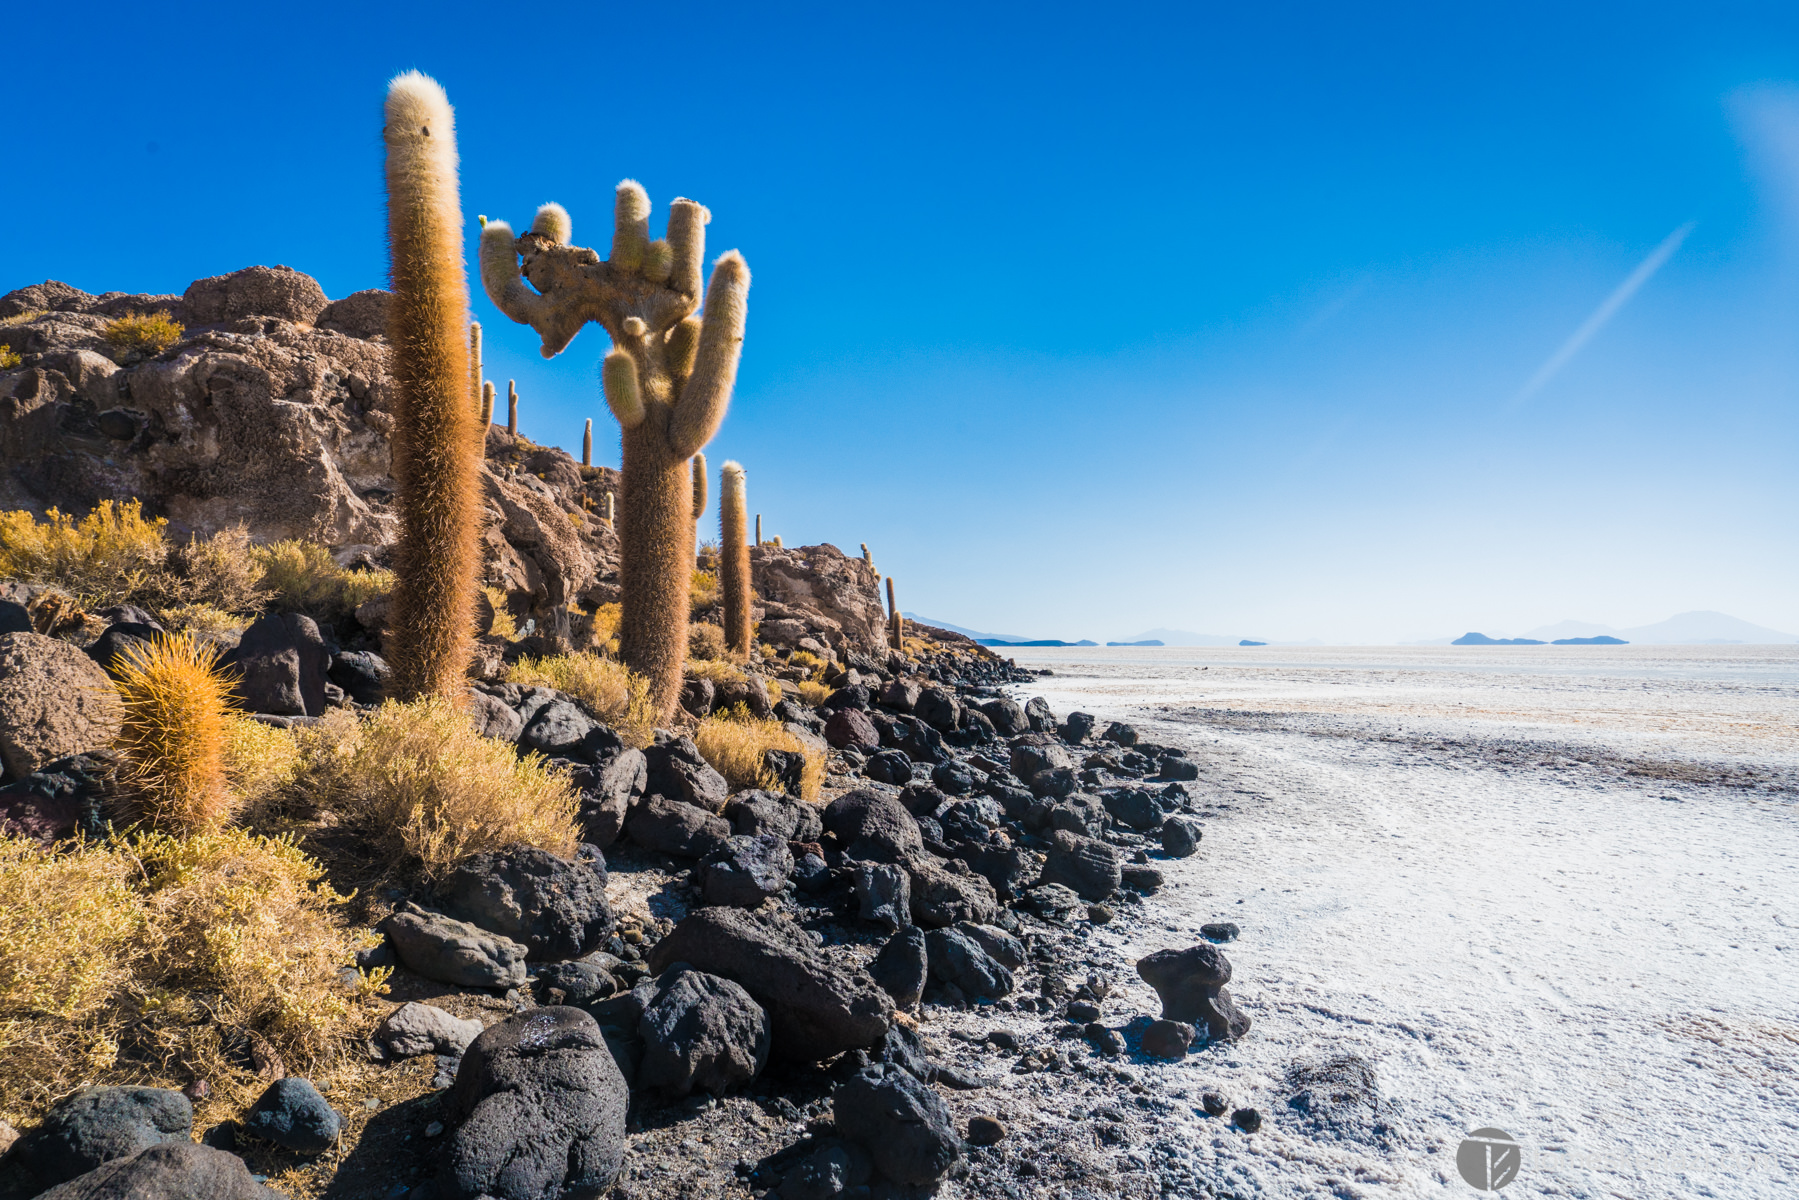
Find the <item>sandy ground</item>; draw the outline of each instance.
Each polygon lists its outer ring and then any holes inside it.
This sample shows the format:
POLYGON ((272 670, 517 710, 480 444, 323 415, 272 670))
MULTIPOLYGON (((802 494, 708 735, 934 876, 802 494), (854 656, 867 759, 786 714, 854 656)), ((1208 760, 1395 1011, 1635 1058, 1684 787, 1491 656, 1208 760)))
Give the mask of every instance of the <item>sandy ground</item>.
POLYGON ((1788 1197, 1799 1172, 1799 647, 1542 649, 1020 650, 1020 664, 1055 669, 1033 689, 1056 708, 1132 720, 1157 740, 1186 745, 1208 765, 1199 791, 1212 816, 1200 856, 1163 865, 1174 885, 1156 903, 1163 929, 1095 930, 1095 944, 1125 959, 1193 940, 1205 920, 1238 922, 1233 992, 1257 1024, 1245 1041, 1169 1066, 1139 1065, 1150 1093, 1183 1098, 1204 1086, 1261 1109, 1268 1124, 1247 1136, 1181 1102, 1160 1119, 1160 1137, 1117 1165, 1181 1192, 1268 1196, 1476 1195, 1456 1173, 1456 1148, 1470 1130, 1497 1126, 1523 1143, 1523 1167, 1505 1195, 1788 1197), (1372 1066, 1375 1091, 1306 1109, 1292 1105, 1295 1068, 1345 1054, 1372 1066))

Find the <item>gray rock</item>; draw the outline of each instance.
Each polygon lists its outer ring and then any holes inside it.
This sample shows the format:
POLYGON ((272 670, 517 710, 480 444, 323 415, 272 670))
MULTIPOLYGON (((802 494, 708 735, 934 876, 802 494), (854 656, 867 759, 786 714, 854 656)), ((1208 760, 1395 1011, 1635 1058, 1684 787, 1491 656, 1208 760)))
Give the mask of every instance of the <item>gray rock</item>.
POLYGON ((895 798, 870 789, 858 789, 838 797, 827 806, 823 815, 823 825, 845 848, 845 856, 851 859, 900 863, 924 850, 917 822, 895 798))
POLYGON ((1102 800, 1106 811, 1120 823, 1137 832, 1153 832, 1160 829, 1164 822, 1164 814, 1153 793, 1135 789, 1110 791, 1102 795, 1102 800))
POLYGON ((738 835, 753 836, 768 834, 787 841, 816 842, 824 831, 820 808, 792 796, 763 790, 749 790, 735 794, 727 803, 723 814, 738 835))
POLYGON ((1024 735, 1015 739, 1010 749, 1009 764, 1012 773, 1020 779, 1029 781, 1042 772, 1065 768, 1072 771, 1079 766, 1068 749, 1052 738, 1044 735, 1024 735))
POLYGON ((281 1195, 254 1180, 243 1160, 232 1153, 182 1140, 152 1146, 127 1157, 113 1160, 81 1176, 38 1195, 38 1200, 238 1200, 282 1200, 281 1195))
POLYGON ((916 923, 925 928, 941 928, 961 922, 990 923, 999 917, 1000 906, 992 884, 984 877, 971 873, 963 874, 920 858, 910 862, 912 914, 916 923))
POLYGON ((0 600, 0 635, 15 633, 29 633, 34 632, 27 610, 23 605, 11 600, 0 600))
POLYGON ((1233 1040, 1246 1034, 1251 1024, 1250 1018, 1236 1007, 1224 985, 1231 980, 1231 967, 1223 952, 1213 945, 1202 943, 1183 950, 1162 950, 1138 960, 1137 973, 1156 990, 1163 1004, 1162 1018, 1203 1027, 1212 1041, 1233 1040))
POLYGON ((237 645, 220 657, 220 667, 240 673, 235 689, 247 711, 287 716, 322 716, 326 708, 326 687, 331 657, 315 621, 299 613, 277 613, 260 617, 245 630, 237 645))
POLYGON ((827 742, 836 749, 852 748, 871 753, 880 747, 880 734, 866 713, 857 708, 838 708, 826 722, 824 736, 827 742))
POLYGON ((654 1089, 669 1099, 683 1097, 698 1089, 720 1096, 731 1087, 754 1079, 767 1063, 771 1038, 770 1018, 742 987, 727 979, 677 965, 662 974, 655 995, 638 1024, 644 1048, 637 1078, 637 1086, 654 1089))
POLYGON ((521 845, 476 855, 455 866, 438 889, 445 909, 450 915, 527 946, 528 961, 558 961, 577 958, 597 948, 614 927, 613 915, 606 900, 604 875, 584 863, 571 862, 543 849, 521 845))
POLYGON ((869 1155, 880 1175, 898 1184, 927 1185, 938 1181, 961 1158, 962 1146, 947 1107, 931 1088, 903 1069, 887 1064, 875 1064, 863 1069, 834 1092, 832 1102, 836 1125, 846 1139, 856 1143, 869 1155))
POLYGON ((508 938, 488 933, 473 925, 442 914, 409 905, 386 918, 377 928, 391 940, 403 965, 425 978, 462 987, 491 988, 513 988, 525 983, 527 947, 508 938))
POLYGON ((651 795, 627 817, 625 829, 632 842, 651 850, 680 857, 701 858, 732 835, 730 825, 722 818, 706 810, 660 795, 651 795))
POLYGON ((384 699, 391 672, 387 663, 380 655, 365 651, 343 651, 333 656, 327 673, 329 681, 337 685, 353 700, 362 704, 378 704, 384 699))
POLYGON ((1138 732, 1134 726, 1125 723, 1114 721, 1109 724, 1102 736, 1107 740, 1123 746, 1135 746, 1139 739, 1138 732))
POLYGON ((489 1028, 466 1050, 445 1106, 457 1125, 441 1156, 437 1194, 445 1200, 551 1200, 565 1196, 599 1196, 614 1182, 622 1163, 629 1096, 626 1083, 595 1019, 579 1009, 559 1006, 528 1010, 489 1028))
POLYGON ((1034 857, 1021 847, 1009 845, 989 845, 973 847, 964 845, 957 850, 974 873, 986 879, 999 897, 1009 897, 1018 895, 1038 878, 1039 867, 1034 857))
POLYGON ((372 1039, 384 1049, 386 1056, 395 1059, 406 1059, 428 1054, 461 1055, 483 1028, 481 1021, 461 1019, 438 1007, 409 1001, 390 1013, 377 1028, 372 1039))
POLYGON ((288 1149, 309 1154, 321 1153, 332 1146, 341 1130, 342 1120, 308 1079, 289 1076, 270 1085, 245 1116, 242 1127, 248 1133, 288 1149))
POLYGON ((984 780, 973 768, 957 760, 952 760, 938 764, 932 771, 932 783, 946 795, 962 795, 971 791, 984 780))
POLYGON ((1046 920, 1064 922, 1083 906, 1079 897, 1072 889, 1060 884, 1051 883, 1040 885, 1029 890, 1024 897, 1026 908, 1046 920))
POLYGON ((719 813, 725 806, 730 794, 728 782, 704 758, 690 737, 678 737, 644 750, 648 768, 647 793, 662 795, 702 809, 709 813, 719 813))
POLYGON ((1143 1033, 1141 1042, 1144 1053, 1154 1057, 1169 1059, 1184 1058, 1197 1036, 1193 1025, 1164 1018, 1152 1022, 1143 1033))
POLYGON ((978 942, 956 928, 930 930, 926 937, 930 978, 935 982, 952 984, 971 1000, 998 999, 1010 993, 1015 985, 1011 972, 992 958, 978 942))
POLYGON ((1200 928, 1201 935, 1211 941, 1220 943, 1235 940, 1240 934, 1240 928, 1233 922, 1203 923, 1200 928))
POLYGON ((1090 714, 1076 711, 1069 714, 1059 727, 1058 732, 1064 741, 1076 745, 1086 740, 1096 725, 1095 718, 1090 714))
POLYGON ((961 722, 962 706, 953 691, 939 686, 931 686, 923 689, 913 708, 914 714, 933 728, 945 733, 956 730, 961 722))
POLYGON ((877 1043, 891 1022, 890 998, 864 973, 837 966, 790 920, 734 908, 708 907, 692 912, 652 949, 647 960, 652 971, 659 973, 678 961, 737 982, 770 1014, 774 1054, 787 1060, 815 1061, 877 1043))
POLYGON ((1057 731, 1059 722, 1043 697, 1035 697, 1026 703, 1024 711, 1033 731, 1040 733, 1053 733, 1057 731))
POLYGON ((1173 857, 1189 857, 1198 851, 1203 835, 1203 826, 1199 819, 1191 816, 1177 814, 1166 819, 1160 830, 1161 842, 1165 853, 1173 857))
POLYGON ((162 630, 147 623, 119 622, 108 626, 96 641, 86 649, 87 654, 110 675, 117 676, 115 661, 122 654, 146 651, 162 630))
POLYGON ((779 1200, 838 1200, 858 1190, 864 1192, 873 1172, 873 1161, 859 1145, 832 1140, 818 1147, 780 1175, 779 1200))
POLYGON ((977 707, 992 723, 997 734, 1003 737, 1016 736, 1030 731, 1030 724, 1023 707, 1010 699, 996 698, 980 702, 977 707))
POLYGON ((1163 874, 1160 870, 1145 865, 1125 864, 1121 869, 1121 886, 1125 886, 1146 894, 1152 894, 1159 890, 1165 882, 1163 874))
POLYGON ((799 891, 808 895, 815 895, 828 889, 832 881, 831 871, 825 859, 815 853, 806 853, 796 863, 793 879, 799 891))
POLYGON ((619 961, 602 952, 577 961, 548 964, 538 972, 536 979, 540 993, 552 988, 563 992, 563 1003, 575 1006, 584 1006, 606 998, 618 991, 619 985, 611 970, 619 961))
POLYGON ((610 847, 620 836, 631 809, 645 793, 648 779, 647 759, 641 750, 628 747, 601 759, 597 765, 580 767, 572 772, 571 780, 582 794, 578 817, 584 840, 604 849, 610 847))
POLYGON ((568 758, 591 763, 623 749, 622 743, 610 729, 587 715, 572 699, 560 697, 540 707, 524 724, 518 739, 521 748, 536 751, 548 757, 568 758))
POLYGON ((506 742, 516 742, 523 728, 523 722, 518 713, 500 698, 482 690, 472 690, 468 695, 468 712, 477 730, 487 737, 506 742))
POLYGON ((912 712, 921 695, 921 686, 915 682, 901 678, 894 678, 883 690, 880 697, 880 703, 885 707, 903 712, 912 712))
POLYGON ((29 775, 49 763, 109 746, 120 729, 120 712, 107 674, 78 648, 67 642, 30 632, 0 635, 0 759, 14 779, 29 775))
POLYGON ((1026 958, 1023 944, 1004 930, 992 925, 965 922, 955 926, 956 931, 973 940, 995 961, 1012 970, 1022 969, 1025 964, 1026 958))
POLYGON ((878 923, 893 932, 910 925, 910 880, 905 870, 895 864, 859 863, 854 866, 853 881, 861 919, 878 923))
POLYGON ((1070 888, 1087 901, 1104 900, 1116 892, 1121 882, 1122 860, 1115 847, 1096 839, 1058 830, 1053 836, 1041 878, 1045 883, 1060 883, 1070 888))
POLYGON ((770 833, 753 836, 733 835, 701 860, 698 870, 704 904, 755 908, 768 898, 780 892, 793 872, 794 860, 786 840, 770 833))
POLYGON ((38 1126, 21 1134, 4 1161, 9 1173, 22 1173, 35 1185, 29 1194, 72 1180, 109 1162, 129 1157, 160 1143, 188 1141, 194 1116, 190 1101, 178 1091, 144 1087, 93 1087, 83 1089, 54 1106, 38 1126))
POLYGON ((907 926, 894 934, 879 951, 869 967, 871 978, 891 997, 897 1009, 908 1010, 918 1005, 928 978, 928 952, 925 932, 915 926, 907 926))
POLYGON ((764 750, 762 764, 764 769, 780 786, 784 793, 796 798, 801 796, 806 765, 806 756, 803 752, 777 749, 764 750))
POLYGON ((881 751, 871 756, 864 768, 864 775, 877 782, 900 786, 910 783, 913 777, 912 759, 903 751, 895 749, 881 751))

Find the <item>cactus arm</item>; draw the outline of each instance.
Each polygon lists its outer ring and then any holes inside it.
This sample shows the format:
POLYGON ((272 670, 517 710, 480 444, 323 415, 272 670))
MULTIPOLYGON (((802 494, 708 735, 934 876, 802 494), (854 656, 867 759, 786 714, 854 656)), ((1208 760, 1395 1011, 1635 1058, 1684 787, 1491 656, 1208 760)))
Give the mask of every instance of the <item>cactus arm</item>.
MULTIPOLYGON (((515 322, 529 325, 538 332, 542 341, 541 355, 547 359, 563 351, 585 322, 587 316, 578 306, 561 303, 528 288, 521 272, 517 240, 506 222, 494 220, 483 228, 479 252, 482 281, 487 294, 496 307, 515 322)), ((545 235, 527 233, 526 238, 545 235)))
POLYGON ((633 429, 643 422, 645 415, 636 365, 628 353, 615 347, 606 357, 602 365, 602 384, 606 402, 623 430, 633 429))
POLYGON ((698 301, 702 281, 705 246, 705 226, 710 220, 710 212, 698 202, 678 197, 671 205, 666 237, 672 252, 671 272, 668 278, 669 287, 698 301))
POLYGON ((693 371, 682 387, 670 427, 671 450, 678 456, 691 456, 711 439, 723 421, 734 384, 744 335, 750 277, 747 265, 737 251, 729 251, 718 259, 708 291, 693 371))
POLYGON ((572 232, 572 218, 563 206, 552 201, 543 205, 538 209, 530 231, 544 236, 556 243, 564 246, 571 244, 572 232))
POLYGON ((693 371, 703 322, 697 317, 689 316, 670 329, 666 341, 666 358, 669 374, 677 385, 684 384, 693 371))
POLYGON ((615 210, 615 231, 608 265, 616 270, 634 274, 642 269, 649 242, 648 233, 650 202, 642 185, 628 178, 617 184, 615 210))
POLYGON ((695 453, 691 460, 693 497, 693 518, 696 522, 702 518, 706 509, 708 496, 707 461, 703 453, 695 453))

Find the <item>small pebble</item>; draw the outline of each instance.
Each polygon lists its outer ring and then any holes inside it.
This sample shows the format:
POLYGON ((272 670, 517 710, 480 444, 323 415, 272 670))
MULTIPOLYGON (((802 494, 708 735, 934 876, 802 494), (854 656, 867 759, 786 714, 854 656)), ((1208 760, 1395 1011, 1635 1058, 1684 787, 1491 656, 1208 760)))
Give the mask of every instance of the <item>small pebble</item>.
POLYGON ((1007 1127, 998 1119, 984 1115, 971 1118, 969 1122, 967 1139, 970 1144, 977 1146, 990 1146, 996 1144, 1007 1136, 1007 1127))
POLYGON ((443 1123, 439 1121, 434 1121, 427 1125, 424 1131, 424 1135, 428 1138, 434 1138, 440 1136, 444 1131, 445 1127, 443 1123))
POLYGON ((1101 1014, 1101 1010, 1097 1005, 1087 1001, 1072 1001, 1065 1007, 1064 1012, 1068 1020, 1083 1024, 1098 1020, 1101 1014))
POLYGON ((366 1098, 363 1102, 363 1107, 368 1111, 378 1111, 381 1107, 379 1099, 372 1098, 366 1098))
POLYGON ((202 1101, 210 1094, 210 1086, 207 1080, 201 1079, 190 1083, 181 1090, 183 1095, 191 1101, 202 1101))
POLYGON ((1119 1033, 1095 1021, 1087 1024, 1082 1031, 1086 1040, 1102 1053, 1108 1056, 1115 1056, 1122 1053, 1126 1049, 1124 1040, 1119 1033))
POLYGON ((1259 1130, 1262 1124, 1263 1117, 1258 1110, 1252 1107, 1246 1107, 1233 1111, 1231 1118, 1232 1124, 1249 1133, 1253 1133, 1259 1130))
POLYGON ((1221 1094, 1214 1091, 1208 1091, 1201 1096, 1201 1105, 1207 1114, 1213 1116, 1220 1116, 1229 1110, 1229 1101, 1221 1094))
POLYGON ((1200 928, 1201 935, 1214 942, 1226 942, 1235 940, 1240 935, 1240 929, 1235 923, 1227 922, 1204 923, 1200 928))

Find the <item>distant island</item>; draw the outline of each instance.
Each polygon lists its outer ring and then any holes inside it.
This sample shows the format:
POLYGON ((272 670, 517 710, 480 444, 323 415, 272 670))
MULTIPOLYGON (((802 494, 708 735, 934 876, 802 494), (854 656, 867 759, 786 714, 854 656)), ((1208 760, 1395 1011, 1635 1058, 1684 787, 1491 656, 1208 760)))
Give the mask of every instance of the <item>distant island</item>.
POLYGON ((1628 641, 1607 635, 1599 636, 1556 639, 1549 644, 1555 645, 1629 645, 1628 641))
POLYGON ((1542 645, 1547 643, 1539 639, 1518 638, 1494 639, 1478 632, 1471 631, 1452 641, 1450 645, 1481 645, 1485 646, 1496 645, 1542 645))
POLYGON ((992 647, 1096 647, 1099 643, 1085 639, 1073 642, 1051 639, 1016 641, 1009 641, 993 638, 974 639, 981 645, 992 647))
POLYGON ((1266 646, 1265 642, 1247 639, 1243 639, 1238 642, 1239 646, 1245 647, 1266 646))
POLYGON ((1105 644, 1109 647, 1160 647, 1165 645, 1164 641, 1152 639, 1150 640, 1119 642, 1115 641, 1110 641, 1105 644))

